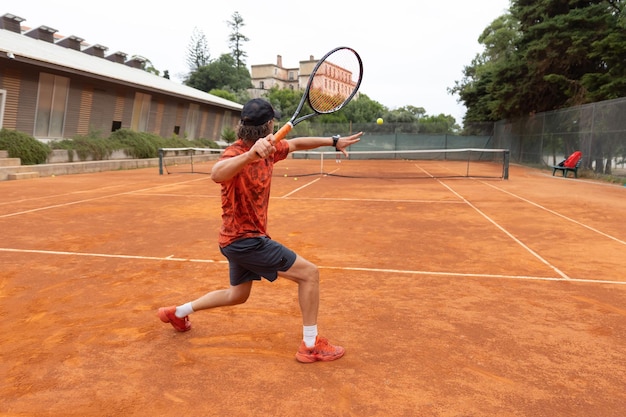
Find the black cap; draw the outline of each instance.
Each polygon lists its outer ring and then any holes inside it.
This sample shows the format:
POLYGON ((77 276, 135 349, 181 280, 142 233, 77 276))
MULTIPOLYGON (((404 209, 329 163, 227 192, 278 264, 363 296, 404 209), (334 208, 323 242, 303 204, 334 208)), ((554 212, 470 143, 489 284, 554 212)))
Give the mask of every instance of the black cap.
POLYGON ((249 101, 243 106, 241 117, 242 124, 248 126, 259 126, 275 118, 280 118, 280 113, 277 112, 268 101, 257 98, 249 101))

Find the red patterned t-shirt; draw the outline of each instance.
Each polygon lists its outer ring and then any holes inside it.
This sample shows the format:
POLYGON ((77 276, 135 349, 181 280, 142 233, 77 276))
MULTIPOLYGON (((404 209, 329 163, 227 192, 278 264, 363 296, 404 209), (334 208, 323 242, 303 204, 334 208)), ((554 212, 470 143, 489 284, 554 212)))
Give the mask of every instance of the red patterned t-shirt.
MULTIPOLYGON (((224 247, 239 239, 252 237, 267 236, 267 217, 271 182, 274 164, 286 158, 289 153, 289 146, 287 141, 279 141, 276 145, 276 152, 267 158, 258 160, 248 164, 230 180, 221 183, 222 215, 222 226, 220 230, 218 242, 220 247, 224 247)), ((220 160, 240 155, 248 151, 250 147, 243 140, 239 139, 225 150, 220 160)))

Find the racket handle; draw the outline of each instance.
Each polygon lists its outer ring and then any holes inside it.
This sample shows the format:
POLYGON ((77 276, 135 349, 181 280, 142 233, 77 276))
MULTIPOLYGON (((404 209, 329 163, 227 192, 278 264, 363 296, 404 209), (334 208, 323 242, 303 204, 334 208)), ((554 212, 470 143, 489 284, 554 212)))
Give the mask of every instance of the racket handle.
POLYGON ((284 139, 291 130, 293 128, 293 124, 290 122, 288 122, 280 128, 274 135, 274 138, 276 142, 281 140, 284 139))

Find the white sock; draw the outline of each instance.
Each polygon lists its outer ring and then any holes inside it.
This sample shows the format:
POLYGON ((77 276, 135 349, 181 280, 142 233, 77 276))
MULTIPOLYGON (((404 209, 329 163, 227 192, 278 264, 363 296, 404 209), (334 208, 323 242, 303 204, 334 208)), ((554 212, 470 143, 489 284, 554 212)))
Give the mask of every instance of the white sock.
POLYGON ((316 339, 318 332, 317 325, 314 325, 310 326, 303 326, 303 339, 306 346, 310 348, 314 346, 316 341, 316 339))
POLYGON ((182 318, 189 315, 193 313, 194 311, 190 302, 187 303, 177 307, 176 308, 175 316, 179 318, 182 318))

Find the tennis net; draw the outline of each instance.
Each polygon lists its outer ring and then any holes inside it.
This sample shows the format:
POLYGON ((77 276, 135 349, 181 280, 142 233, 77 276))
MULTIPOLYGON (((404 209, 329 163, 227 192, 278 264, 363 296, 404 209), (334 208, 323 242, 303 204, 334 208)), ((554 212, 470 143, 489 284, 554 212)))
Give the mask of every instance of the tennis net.
MULTIPOLYGON (((510 153, 508 149, 461 148, 455 149, 399 150, 351 151, 347 159, 342 153, 335 151, 300 151, 292 153, 290 158, 274 166, 274 176, 294 177, 318 175, 351 178, 378 178, 401 179, 426 178, 484 178, 509 179, 509 157, 510 153)), ((159 148, 159 174, 189 173, 210 174, 212 166, 222 153, 223 149, 183 147, 185 148, 159 148)))
POLYGON ((292 166, 287 166, 281 170, 277 164, 274 175, 287 176, 325 175, 330 176, 361 178, 393 178, 400 179, 423 178, 464 178, 468 177, 479 178, 490 178, 509 179, 509 149, 460 148, 459 149, 398 150, 390 151, 351 151, 348 158, 339 152, 333 151, 329 152, 309 151, 292 153, 292 166))
POLYGON ((210 174, 212 166, 222 153, 224 149, 186 147, 179 148, 159 148, 159 174, 191 173, 210 174))

